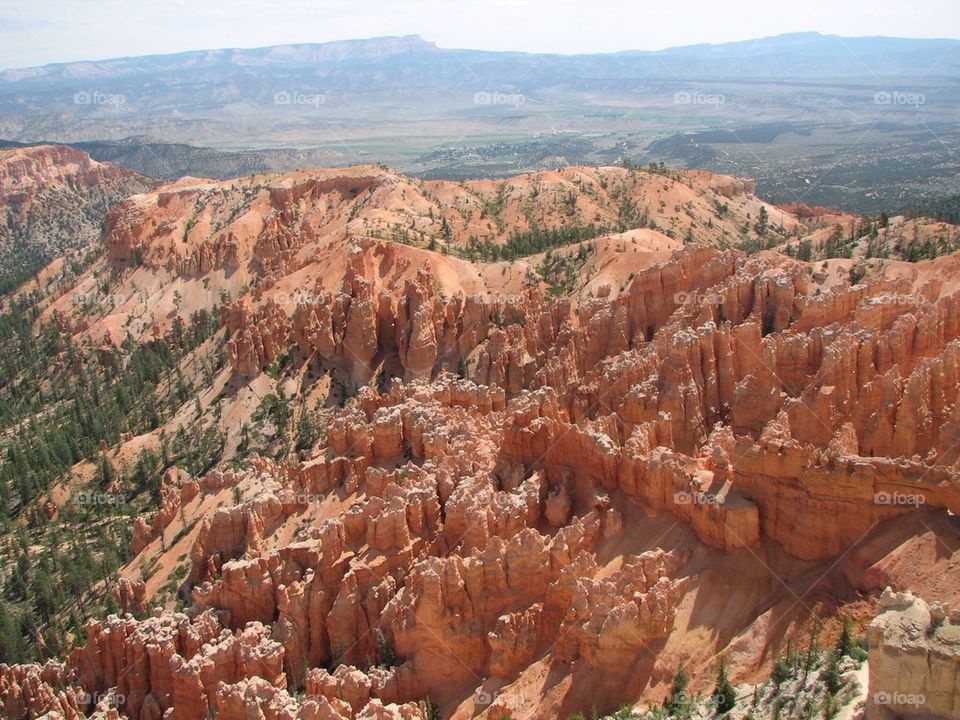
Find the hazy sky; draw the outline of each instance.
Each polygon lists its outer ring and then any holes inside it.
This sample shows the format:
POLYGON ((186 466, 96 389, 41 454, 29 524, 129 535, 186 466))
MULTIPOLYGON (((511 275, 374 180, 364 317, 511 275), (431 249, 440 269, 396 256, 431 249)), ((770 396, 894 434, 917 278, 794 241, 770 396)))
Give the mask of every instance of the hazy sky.
POLYGON ((0 68, 21 67, 48 63, 226 47, 246 47, 390 35, 419 34, 443 47, 561 52, 609 52, 630 49, 655 49, 701 42, 722 42, 806 30, 846 35, 891 35, 907 37, 960 37, 960 0, 693 0, 0 0, 0 68))

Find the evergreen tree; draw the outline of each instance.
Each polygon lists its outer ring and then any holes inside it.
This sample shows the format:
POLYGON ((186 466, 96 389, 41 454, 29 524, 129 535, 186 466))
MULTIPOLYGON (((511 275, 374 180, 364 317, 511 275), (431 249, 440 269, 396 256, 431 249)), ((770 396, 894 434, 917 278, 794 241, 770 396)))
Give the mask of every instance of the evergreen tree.
POLYGON ((721 715, 729 712, 735 706, 736 700, 736 693, 728 678, 725 658, 721 658, 719 666, 716 684, 713 695, 716 703, 717 713, 721 715))
POLYGON ((841 633, 838 638, 835 650, 838 656, 854 657, 855 648, 852 636, 852 626, 849 617, 844 616, 841 633))
POLYGON ((836 695, 842 687, 842 677, 840 672, 839 663, 840 654, 835 649, 828 654, 826 662, 820 674, 820 679, 824 684, 827 690, 830 695, 836 695))
POLYGON ((56 588, 46 570, 36 572, 30 584, 30 592, 33 608, 44 622, 49 622, 53 614, 57 611, 60 599, 56 588))
POLYGON ((689 679, 682 661, 672 679, 670 693, 664 701, 663 705, 664 709, 669 715, 674 716, 685 714, 691 704, 687 689, 689 683, 689 679))
POLYGON ((814 667, 819 657, 819 638, 821 627, 820 619, 815 619, 811 628, 811 632, 804 663, 804 673, 803 677, 805 682, 810 672, 814 667))
POLYGON ((8 664, 20 663, 27 659, 24 652, 24 643, 19 622, 15 618, 6 604, 0 602, 0 662, 8 664))
POLYGON ((766 236, 769 225, 769 221, 768 214, 765 207, 761 206, 757 222, 755 228, 758 237, 762 239, 766 236))
POLYGON ((297 451, 304 451, 312 447, 321 434, 321 425, 316 419, 315 415, 305 408, 301 412, 297 424, 297 435, 295 447, 297 451))

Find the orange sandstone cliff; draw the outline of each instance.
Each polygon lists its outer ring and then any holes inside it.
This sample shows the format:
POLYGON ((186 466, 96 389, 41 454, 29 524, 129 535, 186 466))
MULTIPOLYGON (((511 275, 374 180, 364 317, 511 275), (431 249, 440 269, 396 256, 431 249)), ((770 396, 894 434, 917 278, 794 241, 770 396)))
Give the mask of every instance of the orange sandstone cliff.
MULTIPOLYGON (((953 256, 914 266, 892 262, 853 285, 843 262, 816 268, 775 253, 723 249, 741 221, 761 208, 750 184, 694 172, 676 179, 618 169, 571 169, 495 183, 420 183, 370 166, 219 183, 188 179, 120 203, 108 216, 105 261, 118 277, 109 306, 81 319, 65 292, 45 308, 85 338, 139 339, 168 333, 171 318, 216 306, 223 323, 225 365, 196 403, 216 410, 232 453, 237 447, 250 393, 290 386, 285 398, 307 397, 317 378, 334 378, 356 392, 330 407, 323 435, 303 456, 224 463, 201 477, 167 471, 156 513, 136 520, 133 559, 114 592, 126 613, 88 622, 85 642, 63 659, 40 666, 0 666, 0 698, 5 716, 167 718, 422 718, 434 703, 445 717, 550 718, 661 700, 681 660, 701 687, 709 683, 722 654, 739 680, 761 676, 784 643, 817 616, 870 615, 883 588, 909 589, 946 603, 960 601, 956 513, 960 512, 960 294, 939 276, 957 262, 953 256), (532 222, 562 226, 568 216, 614 226, 625 197, 659 217, 658 228, 694 232, 692 244, 650 227, 608 232, 590 240, 562 293, 550 285, 543 255, 503 262, 478 262, 462 250, 471 234, 502 247, 532 222), (159 585, 179 565, 185 608, 149 607, 159 585), (161 576, 141 578, 140 559, 160 557, 161 576), (713 198, 726 198, 730 215, 715 217, 713 198)), ((783 226, 813 232, 806 219, 776 210, 783 226)), ((878 622, 870 627, 871 649, 890 643, 878 622)), ((897 674, 871 657, 871 674, 897 674)))

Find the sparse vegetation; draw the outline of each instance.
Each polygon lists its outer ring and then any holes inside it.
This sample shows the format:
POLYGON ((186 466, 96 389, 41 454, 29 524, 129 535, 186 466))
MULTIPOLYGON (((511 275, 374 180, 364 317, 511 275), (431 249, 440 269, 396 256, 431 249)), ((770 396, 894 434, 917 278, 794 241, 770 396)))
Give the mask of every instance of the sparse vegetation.
POLYGON ((564 253, 548 250, 545 254, 542 262, 535 267, 536 274, 549 285, 549 294, 554 295, 568 294, 574 290, 579 276, 578 274, 589 258, 595 251, 595 246, 590 243, 581 243, 576 252, 564 253))
POLYGON ((128 559, 132 517, 156 502, 163 469, 180 462, 196 473, 210 466, 219 456, 220 443, 216 431, 178 433, 173 453, 168 444, 159 451, 143 449, 133 467, 117 466, 102 448, 118 443, 121 434, 153 430, 195 395, 180 367, 180 361, 214 334, 219 326, 215 313, 199 312, 186 324, 177 318, 168 337, 107 353, 76 344, 70 334, 56 322, 44 322, 34 334, 40 295, 10 305, 0 319, 0 332, 7 339, 0 351, 0 425, 5 432, 0 478, 0 521, 9 540, 0 546, 2 556, 15 570, 6 580, 0 605, 0 631, 17 631, 20 640, 0 639, 1 661, 12 662, 58 656, 83 639, 83 618, 112 611, 116 605, 106 586, 118 567, 128 559), (74 499, 61 504, 53 518, 42 507, 42 497, 56 481, 68 478, 73 467, 83 461, 95 467, 90 484, 76 486, 74 499))
POLYGON ((472 236, 465 247, 457 247, 453 252, 469 260, 486 262, 509 261, 543 252, 550 249, 576 244, 593 239, 610 231, 606 228, 592 223, 588 225, 573 224, 551 229, 538 228, 525 232, 512 234, 503 245, 498 245, 488 239, 482 241, 472 236))

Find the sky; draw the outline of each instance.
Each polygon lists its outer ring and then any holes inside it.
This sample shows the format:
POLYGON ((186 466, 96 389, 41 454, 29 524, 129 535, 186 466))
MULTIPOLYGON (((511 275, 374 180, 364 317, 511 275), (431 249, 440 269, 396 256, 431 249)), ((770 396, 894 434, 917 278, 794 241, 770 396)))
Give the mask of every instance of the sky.
POLYGON ((960 1, 951 0, 715 0, 109 0, 0 0, 0 68, 19 68, 51 63, 229 47, 252 47, 301 42, 315 42, 392 35, 418 34, 442 47, 568 53, 652 50, 687 44, 743 40, 789 32, 812 31, 850 36, 878 35, 960 38, 960 1))

